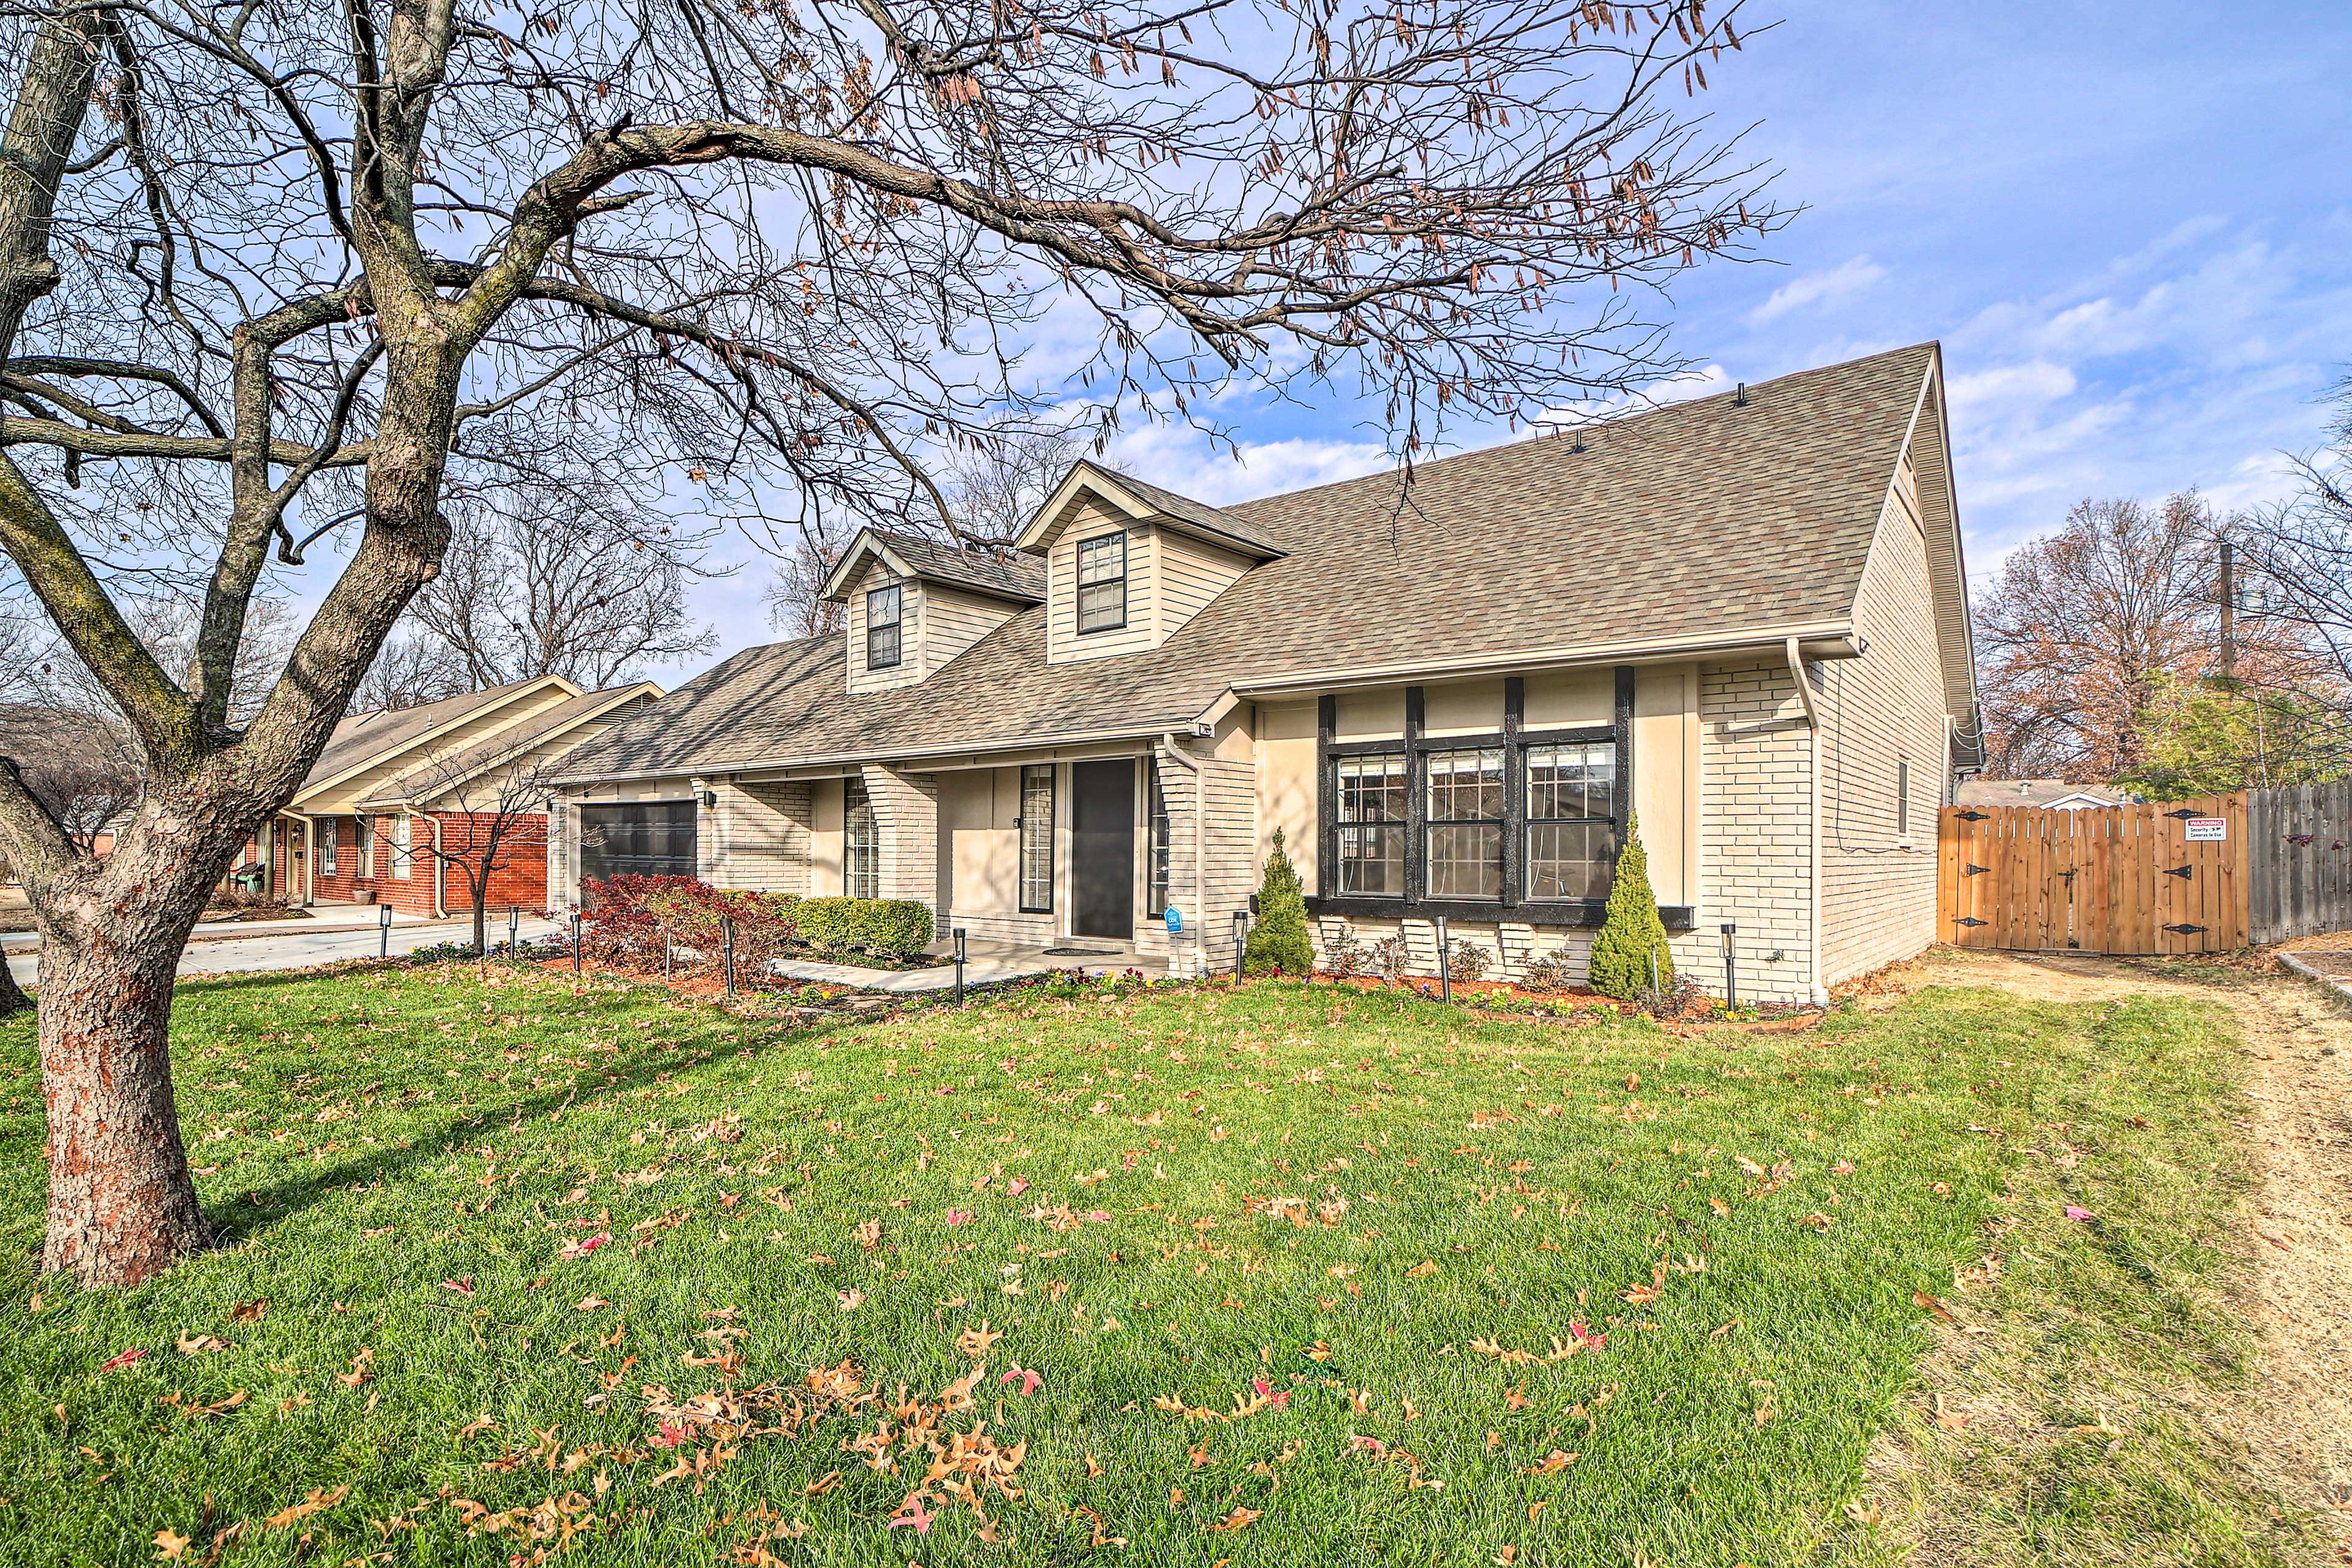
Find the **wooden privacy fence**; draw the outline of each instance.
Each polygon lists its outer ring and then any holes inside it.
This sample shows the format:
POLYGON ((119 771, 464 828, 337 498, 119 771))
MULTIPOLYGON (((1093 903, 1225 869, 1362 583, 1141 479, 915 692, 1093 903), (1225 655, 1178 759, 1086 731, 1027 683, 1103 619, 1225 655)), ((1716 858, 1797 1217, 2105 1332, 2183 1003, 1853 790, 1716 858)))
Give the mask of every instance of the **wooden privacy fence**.
POLYGON ((2076 951, 2122 954, 2180 954, 2228 951, 2249 942, 2249 801, 2243 793, 2181 802, 2071 810, 2028 807, 1945 807, 1939 815, 1939 911, 1943 939, 1962 947, 2076 951))
POLYGON ((2352 779, 2323 784, 2279 787, 2251 793, 2248 837, 2254 862, 2249 881, 2251 937, 2254 942, 2273 942, 2352 928, 2352 779))

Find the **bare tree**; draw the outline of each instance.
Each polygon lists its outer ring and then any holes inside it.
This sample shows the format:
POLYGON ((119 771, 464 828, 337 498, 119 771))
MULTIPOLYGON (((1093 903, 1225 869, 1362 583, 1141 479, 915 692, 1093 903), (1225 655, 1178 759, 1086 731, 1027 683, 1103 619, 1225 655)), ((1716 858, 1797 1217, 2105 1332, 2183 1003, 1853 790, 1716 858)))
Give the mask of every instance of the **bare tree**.
POLYGON ((543 759, 530 753, 484 767, 461 753, 440 759, 403 783, 414 805, 436 816, 438 827, 422 837, 412 835, 413 856, 433 861, 462 879, 473 920, 472 946, 478 957, 487 952, 487 912, 497 874, 515 868, 517 852, 536 849, 542 860, 549 848, 548 815, 553 793, 543 759))
POLYGON ((166 1045, 173 966, 206 892, 240 846, 295 790, 410 600, 443 572, 451 505, 505 474, 608 472, 950 527, 930 459, 957 438, 1089 389, 1105 418, 1213 418, 1223 388, 1338 381, 1372 395, 1408 458, 1461 419, 1501 420, 1683 369, 1637 302, 1697 261, 1740 252, 1780 219, 1746 155, 1680 105, 1736 47, 1738 5, 1584 0, 1180 0, 1106 13, 1078 0, 818 0, 776 7, 675 0, 509 11, 470 0, 253 0, 231 7, 0 0, 11 90, 0 160, 0 543, 76 657, 104 683, 138 744, 146 787, 112 856, 90 859, 0 763, 0 838, 22 874, 45 940, 40 1027, 50 1186, 43 1266, 99 1284, 142 1279, 208 1239, 178 1132, 166 1045), (245 722, 235 670, 266 574, 336 569, 268 694, 245 722), (153 559, 201 586, 202 617, 185 665, 168 668, 138 639, 116 596, 153 559))
POLYGON ((705 652, 716 639, 688 614, 683 596, 709 534, 641 510, 629 494, 584 477, 577 485, 513 495, 504 487, 445 510, 453 530, 439 574, 423 586, 410 610, 419 631, 440 643, 468 691, 555 674, 592 690, 617 684, 646 666, 705 652))
MULTIPOLYGON (((1974 606, 1990 764, 1997 776, 2061 776, 2079 781, 2109 780, 2134 773, 2145 763, 2145 748, 2175 694, 2217 674, 2222 644, 2219 594, 2219 543, 2238 523, 2217 519, 2206 503, 2190 492, 2149 507, 2130 500, 2084 500, 2074 509, 2061 531, 2018 548, 1974 606)), ((2304 676, 2306 661, 2296 637, 2250 623, 2239 631, 2234 679, 2283 688, 2304 676)))
POLYGON ((2352 692, 2352 376, 2331 389, 2334 415, 2323 445, 2293 459, 2300 483, 2291 499, 2242 519, 2238 531, 2244 611, 2259 621, 2292 627, 2304 637, 2315 660, 2332 679, 2330 736, 2338 748, 2352 746, 2352 710, 2343 698, 2352 692))
POLYGON ((793 531, 786 544, 773 553, 775 571, 762 595, 772 626, 799 638, 839 633, 845 619, 845 605, 822 597, 825 583, 837 565, 846 541, 831 542, 821 529, 813 525, 793 531))
POLYGON ((421 633, 395 631, 384 643, 355 692, 349 708, 352 713, 383 712, 413 707, 475 690, 465 666, 439 638, 421 633))

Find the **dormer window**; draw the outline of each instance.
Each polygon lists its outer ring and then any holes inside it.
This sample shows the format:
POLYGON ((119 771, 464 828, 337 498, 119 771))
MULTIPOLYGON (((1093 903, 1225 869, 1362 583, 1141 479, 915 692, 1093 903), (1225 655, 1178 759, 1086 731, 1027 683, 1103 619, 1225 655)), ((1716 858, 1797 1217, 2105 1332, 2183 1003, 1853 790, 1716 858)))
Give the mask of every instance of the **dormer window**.
POLYGON ((1081 634, 1123 628, 1127 623, 1127 534, 1120 531, 1081 541, 1077 547, 1077 602, 1076 630, 1081 634))
POLYGON ((869 670, 896 668, 901 662, 902 594, 900 585, 893 584, 866 593, 866 666, 869 670))

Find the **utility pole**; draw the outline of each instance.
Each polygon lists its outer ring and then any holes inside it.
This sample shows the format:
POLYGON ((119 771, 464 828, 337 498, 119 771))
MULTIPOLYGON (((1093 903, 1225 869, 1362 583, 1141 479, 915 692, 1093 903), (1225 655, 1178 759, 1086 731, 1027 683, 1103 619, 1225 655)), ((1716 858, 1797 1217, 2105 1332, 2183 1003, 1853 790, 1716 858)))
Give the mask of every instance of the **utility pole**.
POLYGON ((2220 671, 2225 682, 2235 679, 2236 601, 2234 583, 2233 543, 2226 539, 2220 543, 2220 595, 2221 615, 2220 671))

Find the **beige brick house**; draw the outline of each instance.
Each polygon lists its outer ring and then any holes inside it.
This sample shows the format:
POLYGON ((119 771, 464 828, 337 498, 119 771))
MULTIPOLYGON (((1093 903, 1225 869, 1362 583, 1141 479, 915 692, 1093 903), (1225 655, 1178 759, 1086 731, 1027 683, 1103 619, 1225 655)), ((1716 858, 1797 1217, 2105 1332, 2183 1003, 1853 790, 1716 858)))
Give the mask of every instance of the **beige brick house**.
POLYGON ((1681 965, 1719 991, 1728 922, 1744 996, 1798 999, 1929 944, 1935 932, 1935 812, 1973 757, 1975 696, 1938 348, 1929 343, 1416 468, 1409 492, 1392 474, 1218 509, 1081 462, 1001 556, 870 531, 857 537, 826 589, 846 606, 846 633, 746 650, 572 752, 561 783, 564 877, 690 872, 724 886, 919 899, 971 937, 1129 956, 1145 966, 1224 964, 1274 830, 1284 830, 1323 942, 1400 935, 1426 967, 1440 919, 1512 973, 1543 952, 1585 952, 1634 817, 1681 965))

